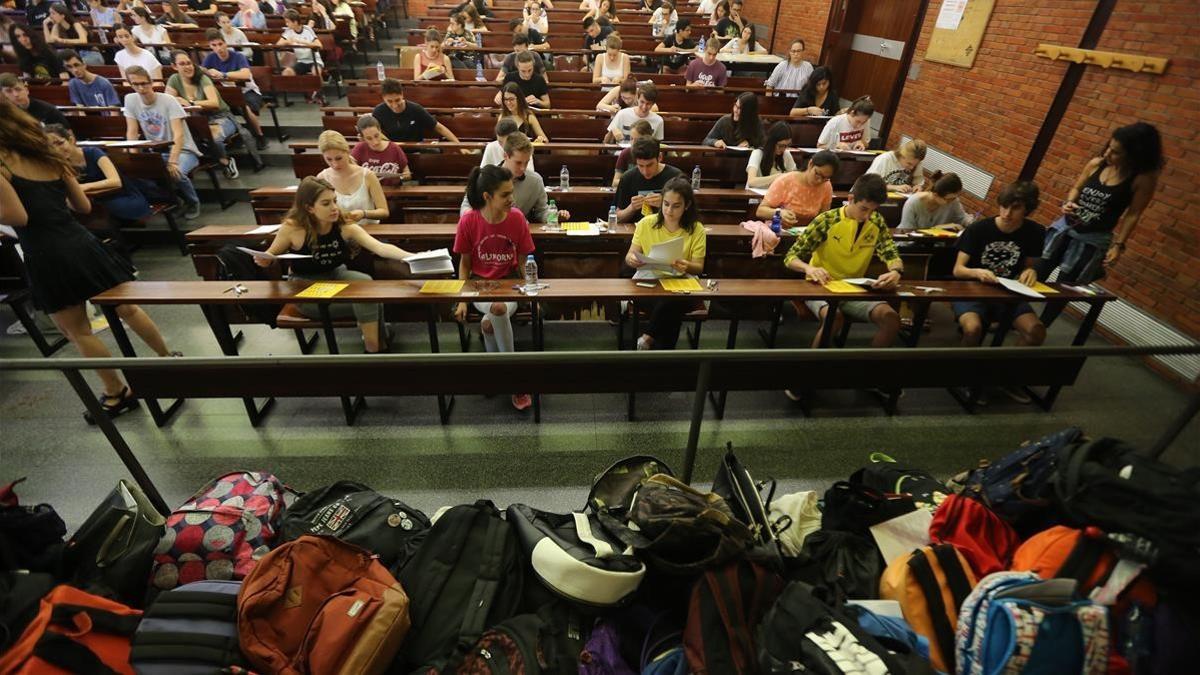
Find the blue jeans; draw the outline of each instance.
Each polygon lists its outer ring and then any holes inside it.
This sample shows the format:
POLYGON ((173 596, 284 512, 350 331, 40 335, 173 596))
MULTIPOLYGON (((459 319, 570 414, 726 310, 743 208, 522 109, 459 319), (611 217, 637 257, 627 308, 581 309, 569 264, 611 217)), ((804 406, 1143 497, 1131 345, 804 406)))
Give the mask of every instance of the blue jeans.
MULTIPOLYGON (((196 204, 200 201, 193 184, 189 177, 190 172, 198 166, 199 162, 199 158, 195 155, 185 150, 179 154, 179 168, 181 176, 176 182, 177 189, 188 204, 196 204)), ((163 153, 163 160, 169 162, 169 153, 163 153)))

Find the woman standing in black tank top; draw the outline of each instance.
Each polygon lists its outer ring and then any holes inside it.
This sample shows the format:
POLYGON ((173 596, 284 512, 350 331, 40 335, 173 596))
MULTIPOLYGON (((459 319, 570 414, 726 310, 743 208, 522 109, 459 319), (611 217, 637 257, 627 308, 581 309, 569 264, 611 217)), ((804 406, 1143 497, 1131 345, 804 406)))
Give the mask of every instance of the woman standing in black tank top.
MULTIPOLYGON (((1153 125, 1142 122, 1115 129, 1100 156, 1089 161, 1077 179, 1062 207, 1063 218, 1052 225, 1038 269, 1040 278, 1045 279, 1055 268, 1059 268, 1058 281, 1066 283, 1089 283, 1103 277, 1105 268, 1116 264, 1124 250, 1128 239, 1154 193, 1159 173, 1164 163, 1160 133, 1153 125)), ((1048 325, 1060 314, 1065 303, 1048 303, 1041 322, 1048 325)))

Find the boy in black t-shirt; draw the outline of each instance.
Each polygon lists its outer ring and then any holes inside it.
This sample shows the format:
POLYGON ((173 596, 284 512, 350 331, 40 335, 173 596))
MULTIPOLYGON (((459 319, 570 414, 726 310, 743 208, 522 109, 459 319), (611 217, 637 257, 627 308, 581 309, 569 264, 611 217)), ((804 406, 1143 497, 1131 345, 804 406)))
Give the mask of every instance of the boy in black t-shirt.
MULTIPOLYGON (((1026 217, 1038 205, 1039 189, 1033 182, 1021 181, 1005 186, 998 195, 999 216, 975 221, 964 230, 957 243, 957 258, 953 273, 955 278, 996 284, 999 278, 1015 279, 1028 287, 1038 282, 1034 263, 1041 255, 1045 228, 1026 217)), ((963 333, 962 346, 979 346, 984 329, 1002 316, 1007 304, 969 301, 951 303, 963 333)), ((1017 345, 1034 346, 1044 343, 1046 329, 1027 301, 1015 305, 1013 326, 1018 333, 1017 345)), ((1012 391, 1013 398, 1026 403, 1029 399, 1023 392, 1012 391)))
POLYGON ((630 148, 636 166, 625 171, 618 184, 613 205, 618 208, 618 222, 634 222, 658 209, 661 205, 661 189, 671 179, 683 175, 680 170, 672 166, 662 163, 660 143, 654 137, 637 139, 630 148))
MULTIPOLYGON (((434 131, 448 141, 458 143, 458 139, 449 129, 439 122, 418 103, 405 101, 402 82, 389 77, 382 82, 382 102, 373 109, 372 114, 379 122, 384 135, 393 142, 421 142, 427 132, 434 131)), ((463 150, 465 154, 472 150, 463 150)))
POLYGON ((663 59, 663 65, 673 70, 677 70, 686 66, 690 56, 694 54, 697 46, 696 40, 691 39, 692 32, 690 21, 685 18, 681 18, 677 21, 674 33, 664 37, 662 42, 655 47, 655 52, 672 54, 663 59))
MULTIPOLYGON (((516 54, 516 72, 508 72, 504 79, 505 83, 514 82, 520 87, 525 96, 527 104, 545 109, 550 109, 550 99, 548 95, 548 86, 544 76, 536 74, 535 68, 538 58, 532 52, 524 51, 516 54)), ((496 104, 500 104, 501 93, 497 92, 494 100, 496 104)))

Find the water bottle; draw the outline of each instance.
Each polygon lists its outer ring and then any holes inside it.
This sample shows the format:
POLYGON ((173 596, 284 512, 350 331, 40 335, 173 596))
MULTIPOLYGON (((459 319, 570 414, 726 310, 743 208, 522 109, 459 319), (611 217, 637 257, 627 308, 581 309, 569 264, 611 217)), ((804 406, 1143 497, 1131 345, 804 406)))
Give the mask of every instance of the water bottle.
POLYGON ((377 61, 376 67, 377 79, 382 82, 386 77, 385 68, 381 61, 377 61))
POLYGON ((617 207, 614 205, 610 207, 608 215, 608 229, 614 232, 618 224, 618 212, 617 207))
POLYGON ((701 171, 700 166, 696 165, 693 170, 691 177, 691 184, 694 191, 698 191, 700 189, 701 181, 701 171))
POLYGON ((547 209, 547 225, 552 229, 558 229, 559 223, 559 217, 558 208, 554 200, 548 200, 547 209))
POLYGON ((108 44, 107 32, 102 28, 98 28, 97 33, 98 39, 101 44, 108 44))
POLYGON ((481 82, 485 81, 484 67, 483 69, 482 61, 477 61, 475 71, 475 77, 476 81, 481 82))
POLYGON ((771 225, 771 230, 776 234, 781 234, 781 210, 776 209, 773 215, 771 225))
POLYGON ((663 25, 661 20, 656 20, 652 26, 652 32, 653 36, 657 37, 661 37, 663 34, 663 25))
POLYGON ((732 52, 737 53, 740 48, 740 38, 735 37, 731 41, 732 46, 730 48, 732 52))
POLYGON ((559 190, 565 191, 570 189, 570 176, 569 171, 566 165, 563 165, 560 172, 560 177, 559 190))
POLYGON ((702 35, 699 40, 698 45, 698 50, 701 54, 705 51, 706 43, 706 38, 702 35))
POLYGON ((475 32, 475 38, 476 46, 482 49, 483 43, 483 37, 481 32, 475 32))
POLYGON ((524 293, 531 296, 537 294, 539 290, 538 275, 538 267, 534 255, 530 254, 527 257, 524 267, 524 293))

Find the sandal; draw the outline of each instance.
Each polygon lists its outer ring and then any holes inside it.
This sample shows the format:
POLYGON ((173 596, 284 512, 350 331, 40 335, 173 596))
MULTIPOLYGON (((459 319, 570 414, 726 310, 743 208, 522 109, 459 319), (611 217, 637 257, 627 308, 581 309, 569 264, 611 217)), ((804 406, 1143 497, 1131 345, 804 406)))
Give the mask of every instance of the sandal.
MULTIPOLYGON (((133 396, 126 385, 118 395, 109 395, 102 393, 98 396, 98 401, 103 412, 111 419, 120 415, 139 406, 137 398, 133 396)), ((85 421, 89 424, 96 424, 90 413, 86 412, 84 414, 85 421)))

